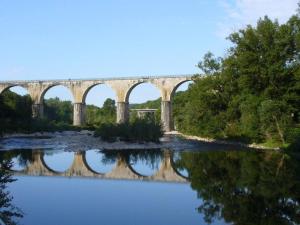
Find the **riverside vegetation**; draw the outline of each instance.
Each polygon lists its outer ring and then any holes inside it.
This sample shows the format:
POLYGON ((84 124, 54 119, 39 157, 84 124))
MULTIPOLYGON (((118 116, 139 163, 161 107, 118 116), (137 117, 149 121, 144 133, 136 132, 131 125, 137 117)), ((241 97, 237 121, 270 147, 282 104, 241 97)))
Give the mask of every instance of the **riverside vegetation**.
MULTIPOLYGON (((269 147, 277 146, 292 149, 300 149, 300 22, 300 18, 298 14, 293 16, 285 23, 281 24, 266 17, 259 20, 256 26, 248 26, 244 29, 231 34, 228 38, 232 43, 231 47, 227 50, 225 57, 214 57, 213 53, 208 52, 198 66, 206 76, 194 75, 194 83, 190 85, 187 91, 175 93, 173 105, 173 116, 176 129, 186 134, 222 139, 242 141, 248 143, 261 143, 269 147)), ((65 128, 74 129, 70 124, 72 120, 72 102, 61 102, 57 99, 46 100, 45 113, 48 119, 47 121, 36 121, 31 119, 31 99, 27 96, 22 97, 7 91, 0 97, 0 121, 1 131, 40 130, 45 127, 50 129, 65 128)), ((98 134, 105 136, 104 131, 112 133, 118 133, 124 130, 132 132, 131 128, 139 126, 135 124, 117 125, 101 125, 106 123, 113 124, 116 116, 115 102, 108 98, 101 109, 95 106, 87 106, 87 124, 91 127, 99 127, 98 134)), ((160 99, 140 104, 131 105, 131 108, 160 108, 160 99)), ((157 110, 155 118, 158 122, 161 111, 157 110)), ((127 135, 123 135, 124 139, 133 139, 127 135)), ((112 140, 117 136, 112 134, 112 140)))

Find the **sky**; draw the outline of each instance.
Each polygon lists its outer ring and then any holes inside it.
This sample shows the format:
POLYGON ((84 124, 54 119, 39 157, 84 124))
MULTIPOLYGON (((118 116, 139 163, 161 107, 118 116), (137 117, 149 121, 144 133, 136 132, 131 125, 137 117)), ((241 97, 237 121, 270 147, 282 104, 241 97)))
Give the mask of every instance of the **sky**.
MULTIPOLYGON (((201 72, 196 66, 207 51, 211 51, 217 56, 223 56, 230 44, 225 38, 232 32, 244 27, 247 23, 254 25, 259 17, 266 15, 273 19, 277 19, 281 23, 286 22, 291 15, 295 14, 298 0, 160 0, 112 0, 108 1, 90 0, 51 0, 46 1, 34 0, 0 0, 0 80, 28 80, 119 77, 130 76, 194 74, 201 72)), ((157 98, 159 94, 158 90, 149 84, 137 85, 131 94, 130 101, 135 103, 157 98)), ((108 87, 99 85, 92 89, 87 98, 87 104, 101 105, 107 97, 114 98, 114 92, 108 87)), ((72 96, 66 88, 58 86, 49 90, 45 97, 58 97, 71 100, 72 96)), ((23 93, 19 88, 13 88, 16 92, 23 93)), ((187 88, 187 84, 180 89, 187 88)))

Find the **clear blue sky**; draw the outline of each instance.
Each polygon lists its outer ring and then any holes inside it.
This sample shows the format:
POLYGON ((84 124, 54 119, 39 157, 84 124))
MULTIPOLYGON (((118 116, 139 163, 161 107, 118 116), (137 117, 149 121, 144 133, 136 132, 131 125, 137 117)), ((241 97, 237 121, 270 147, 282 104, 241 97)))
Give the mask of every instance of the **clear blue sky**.
MULTIPOLYGON (((126 76, 181 74, 191 74, 200 72, 195 66, 204 54, 209 51, 222 56, 229 44, 224 38, 228 33, 248 23, 252 23, 260 16, 267 14, 284 22, 295 11, 297 0, 273 0, 270 6, 270 0, 155 0, 148 1, 128 0, 112 0, 108 1, 90 0, 51 0, 47 1, 33 0, 20 1, 12 0, 1 0, 0 9, 0 80, 32 79, 81 78, 92 78, 126 76)), ((135 90, 132 102, 137 102, 158 97, 158 92, 147 87, 135 90)), ((49 97, 58 96, 66 99, 67 93, 58 88, 49 90, 49 97)), ((96 104, 102 101, 98 97, 101 92, 99 87, 93 96, 88 98, 88 102, 96 104)))

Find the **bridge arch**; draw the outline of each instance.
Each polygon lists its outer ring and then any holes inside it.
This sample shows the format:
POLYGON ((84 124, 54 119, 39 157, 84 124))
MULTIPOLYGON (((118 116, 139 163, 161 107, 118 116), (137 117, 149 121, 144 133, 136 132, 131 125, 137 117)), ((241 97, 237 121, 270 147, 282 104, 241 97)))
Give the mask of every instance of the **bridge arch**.
POLYGON ((129 102, 130 96, 133 90, 138 86, 142 84, 149 84, 153 87, 154 87, 159 91, 160 95, 161 98, 162 92, 162 91, 160 87, 150 80, 140 80, 138 81, 132 85, 130 87, 126 92, 125 95, 125 101, 128 102, 129 102))
POLYGON ((44 167, 48 170, 55 174, 59 175, 60 174, 61 175, 68 171, 70 169, 75 158, 75 154, 72 152, 65 152, 56 155, 59 156, 57 158, 55 153, 56 152, 51 153, 50 155, 47 155, 47 153, 42 154, 41 157, 41 161, 44 167), (56 165, 55 166, 51 165, 54 161, 56 165), (60 168, 54 168, 58 166, 63 166, 60 168))
POLYGON ((129 155, 128 160, 129 163, 131 167, 131 169, 135 171, 135 173, 139 174, 145 177, 149 178, 155 174, 156 173, 157 173, 163 161, 164 154, 161 150, 157 149, 158 150, 132 150, 129 155))
MULTIPOLYGON (((162 94, 161 88, 154 83, 148 80, 143 80, 136 83, 129 88, 126 93, 126 97, 125 98, 128 105, 128 119, 132 119, 135 114, 135 112, 131 111, 131 109, 130 105, 133 104, 137 104, 144 103, 148 101, 153 101, 159 99, 159 106, 158 106, 154 108, 158 110, 154 113, 154 118, 157 118, 156 114, 160 113, 160 109, 161 105, 160 103, 162 94)), ((160 115, 158 120, 160 121, 160 115)))
POLYGON ((171 100, 173 100, 173 98, 176 92, 180 86, 186 83, 191 83, 189 82, 193 83, 195 81, 191 78, 184 80, 177 83, 173 88, 171 92, 170 99, 171 100))
POLYGON ((178 158, 178 155, 176 155, 181 153, 179 152, 173 152, 170 156, 170 162, 173 169, 176 174, 184 179, 188 180, 189 179, 188 175, 189 174, 185 175, 176 168, 176 163, 174 158, 177 156, 178 158))
POLYGON ((85 152, 83 156, 83 160, 86 167, 89 170, 97 174, 105 175, 106 174, 112 171, 116 164, 117 160, 113 161, 113 163, 107 163, 110 165, 105 168, 95 168, 100 165, 101 167, 101 163, 98 162, 101 161, 103 159, 104 155, 101 150, 96 150, 98 149, 93 150, 93 149, 85 152), (92 165, 96 163, 98 165, 92 165), (100 153, 99 155, 97 154, 100 153))
POLYGON ((41 92, 40 99, 40 103, 43 107, 43 116, 51 120, 53 120, 59 122, 65 122, 71 124, 73 123, 74 119, 74 104, 75 98, 74 94, 70 88, 66 85, 64 85, 59 83, 55 83, 50 85, 49 85, 41 92), (58 111, 58 102, 60 106, 64 107, 64 113, 63 115, 58 111), (51 99, 51 101, 48 100, 51 99))
POLYGON ((6 91, 11 89, 12 88, 16 87, 20 87, 24 89, 25 91, 26 89, 26 92, 30 95, 27 85, 17 84, 13 84, 13 83, 11 84, 1 85, 0 90, 0 94, 2 94, 6 91))
POLYGON ((75 100, 75 95, 72 90, 69 86, 63 83, 55 82, 57 83, 54 83, 50 84, 43 88, 44 89, 40 92, 39 99, 38 98, 39 102, 39 103, 43 103, 45 96, 49 90, 55 87, 59 87, 59 86, 63 87, 67 90, 68 90, 72 97, 72 102, 76 101, 75 100))
POLYGON ((83 163, 86 169, 92 173, 98 175, 105 175, 105 173, 100 172, 92 168, 89 163, 87 159, 86 152, 83 156, 83 163))
POLYGON ((86 103, 86 99, 91 90, 96 87, 101 85, 105 85, 105 83, 101 81, 94 83, 86 88, 83 92, 82 98, 81 101, 84 105, 86 103))
POLYGON ((5 99, 10 101, 9 102, 8 107, 14 109, 11 111, 7 111, 5 116, 8 122, 9 123, 13 122, 12 121, 19 126, 26 128, 29 126, 32 115, 32 105, 33 99, 27 87, 28 86, 17 84, 11 84, 9 85, 8 85, 2 89, 0 95, 2 104, 5 104, 5 99))
POLYGON ((82 104, 84 108, 84 114, 83 119, 86 124, 98 124, 104 121, 115 123, 116 119, 116 102, 117 98, 115 90, 108 84, 104 82, 98 82, 87 87, 83 94, 82 100, 82 104), (102 110, 105 105, 106 107, 106 111, 102 110), (111 99, 112 101, 108 100, 111 99))

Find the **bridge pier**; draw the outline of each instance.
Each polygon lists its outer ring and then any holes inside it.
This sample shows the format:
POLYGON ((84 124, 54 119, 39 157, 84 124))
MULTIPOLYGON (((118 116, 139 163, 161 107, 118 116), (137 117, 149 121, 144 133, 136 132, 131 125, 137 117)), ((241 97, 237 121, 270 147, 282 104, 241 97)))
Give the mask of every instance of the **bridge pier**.
POLYGON ((117 123, 124 123, 128 121, 129 119, 129 103, 127 102, 117 102, 117 123))
POLYGON ((44 114, 44 107, 43 103, 38 104, 34 103, 32 105, 32 117, 35 118, 43 118, 44 114))
POLYGON ((73 106, 73 125, 76 126, 81 126, 85 124, 85 103, 74 103, 73 106))
POLYGON ((172 105, 171 101, 161 101, 161 120, 163 127, 164 131, 169 132, 167 131, 172 131, 173 129, 172 112, 172 105))

